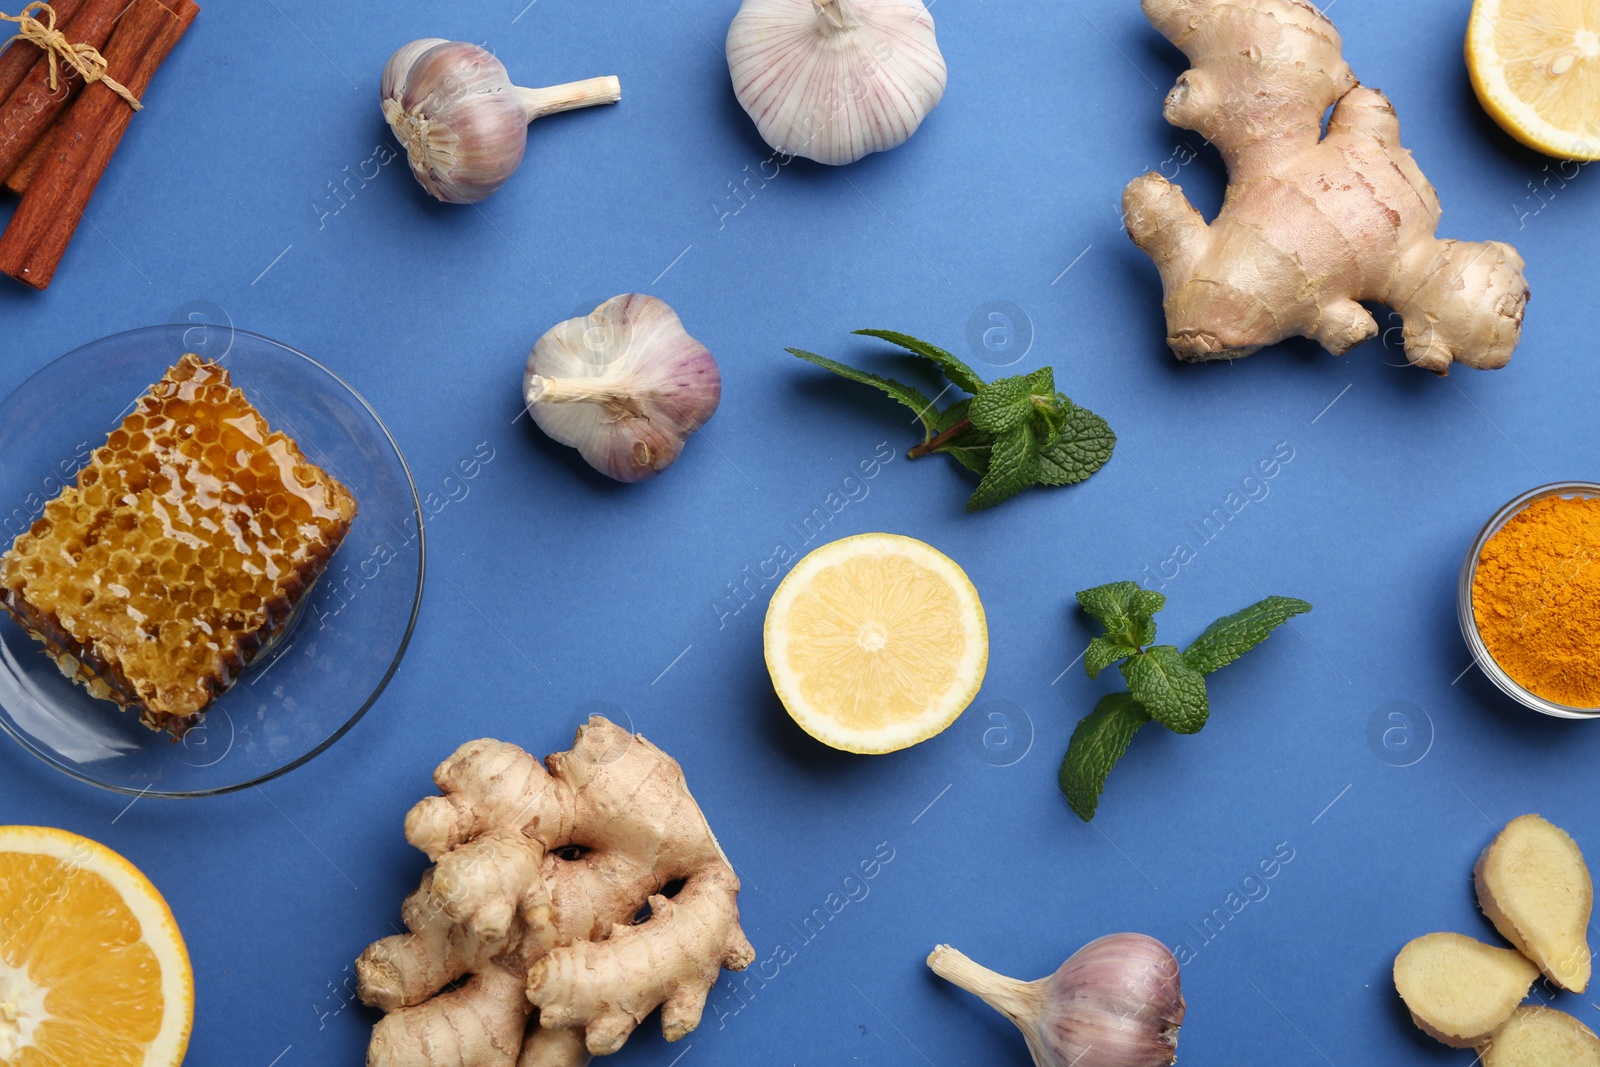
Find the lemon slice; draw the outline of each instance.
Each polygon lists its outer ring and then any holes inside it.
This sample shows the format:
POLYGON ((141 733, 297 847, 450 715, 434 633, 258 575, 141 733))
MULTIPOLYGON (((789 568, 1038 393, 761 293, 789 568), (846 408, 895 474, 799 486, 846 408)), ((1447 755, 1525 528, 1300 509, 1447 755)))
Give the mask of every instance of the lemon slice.
POLYGON ((1476 0, 1469 24, 1465 55, 1474 87, 1484 108, 1507 132, 1527 146, 1553 156, 1577 160, 1600 160, 1600 0, 1476 0))
POLYGON ((88 839, 61 830, 20 826, 0 826, 0 1065, 12 1067, 176 1067, 184 1058, 192 1023, 193 994, 192 971, 182 937, 164 899, 139 870, 115 852, 88 839))
POLYGON ((975 588, 958 564, 925 543, 905 536, 877 533, 845 538, 814 550, 795 566, 774 594, 765 621, 765 657, 778 696, 794 720, 818 741, 850 753, 879 754, 900 750, 933 737, 950 726, 978 693, 988 662, 988 637, 984 612, 975 588))

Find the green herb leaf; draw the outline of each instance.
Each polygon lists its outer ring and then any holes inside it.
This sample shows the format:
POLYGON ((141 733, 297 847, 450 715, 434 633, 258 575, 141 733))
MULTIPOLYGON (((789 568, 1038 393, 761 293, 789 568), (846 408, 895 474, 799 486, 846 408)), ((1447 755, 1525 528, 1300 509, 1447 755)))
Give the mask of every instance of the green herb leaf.
POLYGON ((1059 441, 1072 404, 1055 391, 1052 368, 1044 368, 1027 376, 1030 392, 1030 400, 1034 409, 1032 417, 1042 453, 1054 448, 1059 441))
POLYGON ((1130 614, 1133 597, 1141 587, 1129 580, 1100 586, 1077 592, 1076 598, 1083 610, 1102 625, 1109 632, 1116 632, 1125 628, 1130 614))
POLYGON ((966 510, 970 513, 987 509, 1001 503, 1036 483, 1037 467, 1037 445, 1030 427, 1024 424, 996 437, 990 452, 990 463, 977 489, 969 500, 966 510))
POLYGON ((936 433, 934 418, 937 414, 934 408, 934 403, 918 390, 893 379, 885 378, 850 366, 817 354, 789 347, 790 353, 802 359, 822 367, 850 380, 877 388, 912 410, 922 424, 929 437, 936 433))
POLYGON ((1089 678, 1094 679, 1105 669, 1134 653, 1135 649, 1124 643, 1107 636, 1098 636, 1092 639, 1084 657, 1085 667, 1089 678))
POLYGON ((1203 728, 1209 715, 1208 696, 1203 675, 1185 662, 1182 652, 1174 646, 1156 646, 1123 662, 1121 670, 1134 698, 1149 711, 1151 717, 1179 734, 1193 734, 1203 728))
POLYGON ((984 444, 968 444, 968 435, 962 435, 962 443, 944 446, 938 450, 941 454, 950 455, 969 470, 981 476, 986 473, 989 467, 993 440, 984 434, 984 444))
MULTIPOLYGON (((993 437, 970 427, 950 443, 940 447, 937 452, 951 456, 969 470, 981 476, 988 471, 993 437)), ((971 398, 959 401, 935 416, 935 431, 940 434, 965 419, 971 398)))
POLYGON ((1124 581, 1080 591, 1076 596, 1083 610, 1105 627, 1108 636, 1130 648, 1136 649, 1154 640, 1154 615, 1164 608, 1167 599, 1161 593, 1146 589, 1131 581, 1124 581))
POLYGON ((908 335, 892 331, 867 329, 854 331, 858 335, 869 336, 884 340, 906 349, 935 363, 952 383, 969 393, 976 394, 982 390, 985 383, 969 366, 947 351, 908 335))
POLYGON ((1218 620, 1205 630, 1183 653, 1186 663, 1193 669, 1203 674, 1209 674, 1231 663, 1262 642, 1277 628, 1295 616, 1312 611, 1312 605, 1302 600, 1277 596, 1267 598, 1237 613, 1218 620))
POLYGON ((1075 813, 1085 822, 1093 820, 1107 777, 1125 752, 1135 733, 1151 719, 1150 715, 1129 693, 1119 692, 1107 696, 1099 702, 1094 712, 1084 718, 1075 729, 1059 773, 1059 786, 1075 813))
POLYGON ((1074 404, 1064 396, 1060 396, 1065 414, 1063 426, 1055 440, 1039 453, 1040 485, 1065 486, 1084 481, 1106 465, 1115 450, 1116 436, 1104 419, 1090 411, 1074 404))
POLYGON ((1004 434, 1026 424, 1034 413, 1034 409, 1027 379, 1020 377, 998 379, 985 387, 972 399, 967 415, 977 429, 994 434, 1004 434))
POLYGON ((1140 586, 1132 597, 1131 606, 1133 615, 1136 619, 1153 621, 1153 616, 1165 608, 1167 598, 1163 594, 1140 586))

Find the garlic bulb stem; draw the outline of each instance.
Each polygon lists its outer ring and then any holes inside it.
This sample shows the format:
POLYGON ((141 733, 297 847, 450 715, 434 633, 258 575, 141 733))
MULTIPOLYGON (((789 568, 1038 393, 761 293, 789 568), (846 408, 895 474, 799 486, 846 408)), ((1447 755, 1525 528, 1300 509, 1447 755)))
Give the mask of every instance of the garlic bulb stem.
POLYGON ((928 959, 928 965, 936 974, 981 999, 1015 1023, 1033 1020, 1041 1010, 1042 995, 1036 984, 1009 978, 980 965, 949 945, 938 945, 928 959))
POLYGON ((824 31, 840 31, 853 29, 860 24, 851 5, 852 0, 812 0, 821 20, 824 31))
POLYGON ((587 403, 633 407, 637 406, 631 382, 612 379, 554 378, 537 375, 528 375, 525 392, 528 403, 587 403))
POLYGON ((614 76, 604 76, 543 88, 516 88, 526 109, 528 122, 551 114, 598 105, 620 102, 622 93, 619 79, 614 76))
POLYGON ((677 314, 661 300, 635 293, 611 298, 590 313, 556 324, 539 339, 529 357, 521 385, 532 421, 550 438, 578 449, 585 461, 604 474, 621 482, 636 482, 657 476, 680 456, 687 440, 713 416, 721 397, 721 373, 710 352, 686 332, 677 314))

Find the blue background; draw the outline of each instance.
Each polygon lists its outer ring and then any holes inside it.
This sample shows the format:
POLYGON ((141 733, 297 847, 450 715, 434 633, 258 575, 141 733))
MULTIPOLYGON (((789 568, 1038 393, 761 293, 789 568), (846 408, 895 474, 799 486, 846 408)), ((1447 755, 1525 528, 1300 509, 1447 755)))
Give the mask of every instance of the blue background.
MULTIPOLYGON (((359 1063, 374 1014, 351 1000, 350 961, 386 932, 425 864, 402 839, 406 808, 430 790, 428 774, 459 742, 488 734, 552 752, 591 709, 611 709, 675 756, 744 879, 743 924, 764 959, 883 842, 894 859, 776 977, 740 1003, 726 979, 686 1045, 669 1048, 653 1020, 615 1063, 938 1065, 1028 1062, 1021 1041, 997 1014, 932 978, 921 961, 937 941, 1022 978, 1049 972, 1079 945, 1104 932, 1141 930, 1196 953, 1184 971, 1186 1064, 1470 1062, 1412 1029, 1388 979, 1396 950, 1435 929, 1494 937, 1474 908, 1469 870, 1499 824, 1538 810, 1600 850, 1599 732, 1513 707, 1469 665, 1455 618, 1456 579, 1471 537, 1501 503, 1534 484, 1596 474, 1593 403, 1599 181, 1517 147, 1481 113, 1460 58, 1465 0, 1342 1, 1332 11, 1364 82, 1385 89, 1446 209, 1443 235, 1515 242, 1527 259, 1534 298, 1516 359, 1498 372, 1425 375, 1378 341, 1340 359, 1291 343, 1235 365, 1182 367, 1164 350, 1156 272, 1120 231, 1124 182, 1162 164, 1211 212, 1222 191, 1219 162, 1196 135, 1167 127, 1160 102, 1184 64, 1127 0, 940 1, 932 8, 951 73, 945 101, 907 146, 838 171, 798 161, 737 199, 769 153, 731 95, 721 46, 733 0, 485 0, 456 6, 237 0, 210 6, 160 75, 48 293, 0 285, 0 392, 88 340, 196 312, 267 334, 318 357, 348 380, 388 419, 425 494, 433 494, 428 590, 408 658, 373 712, 319 758, 266 787, 210 801, 136 801, 77 785, 8 744, 0 748, 0 821, 64 826, 111 844, 164 890, 188 938, 199 990, 190 1063, 277 1065, 359 1063), (793 526, 887 441, 897 455, 829 522, 823 539, 876 529, 930 540, 966 567, 986 603, 993 638, 980 704, 946 735, 879 759, 823 750, 776 704, 761 658, 764 602, 718 619, 727 584, 786 544, 803 547, 793 526), (961 511, 972 481, 948 461, 904 459, 915 437, 900 408, 789 358, 785 345, 901 366, 848 331, 900 328, 969 355, 986 374, 1018 358, 1021 342, 969 345, 969 326, 1008 300, 1022 310, 1014 336, 1033 335, 1017 368, 1053 365, 1064 391, 1106 416, 1121 436, 1112 464, 1078 488, 1032 493, 980 517, 961 511), (533 341, 553 323, 630 289, 669 301, 721 361, 726 393, 716 419, 654 483, 613 486, 517 420, 522 362, 533 341), (1112 779, 1097 822, 1084 826, 1067 811, 1055 768, 1074 724, 1108 687, 1070 668, 1090 633, 1070 597, 1081 588, 1159 568, 1181 542, 1198 555, 1167 585, 1169 640, 1187 641, 1212 618, 1269 593, 1306 597, 1317 608, 1212 684, 1214 717, 1202 736, 1143 733, 1112 779), (395 160, 337 198, 332 188, 391 143, 375 101, 380 68, 394 47, 443 35, 491 46, 523 85, 618 73, 620 105, 540 121, 523 170, 480 211, 431 203, 395 160), (1189 528, 1282 446, 1294 455, 1224 532, 1202 545, 1189 528), (1192 929, 1282 848, 1294 858, 1208 943, 1192 929), (457 466, 486 441, 495 458, 469 482, 457 466)), ((1558 1001, 1596 1026, 1586 997, 1558 1001)))

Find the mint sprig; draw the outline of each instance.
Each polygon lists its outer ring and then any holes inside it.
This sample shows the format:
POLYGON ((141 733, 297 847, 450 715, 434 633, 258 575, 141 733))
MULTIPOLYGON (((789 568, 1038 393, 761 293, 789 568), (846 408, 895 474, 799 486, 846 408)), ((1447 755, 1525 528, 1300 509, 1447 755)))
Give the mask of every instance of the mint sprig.
POLYGON ((1229 664, 1264 641, 1278 627, 1295 616, 1313 610, 1307 601, 1272 596, 1211 624, 1187 649, 1155 644, 1155 615, 1165 607, 1166 597, 1131 582, 1119 582, 1078 592, 1078 604, 1107 631, 1092 639, 1083 659, 1090 679, 1118 664, 1129 690, 1108 695, 1076 728, 1060 769, 1059 784, 1074 812, 1086 822, 1093 819, 1107 778, 1139 729, 1152 720, 1179 734, 1194 734, 1204 727, 1210 712, 1205 676, 1229 664))
POLYGON ((912 460, 934 452, 946 453, 981 479, 967 506, 968 512, 985 511, 1034 486, 1066 486, 1086 480, 1110 461, 1117 439, 1105 420, 1056 390, 1053 371, 1048 367, 1023 375, 986 382, 969 366, 949 352, 908 335, 886 330, 857 330, 857 334, 885 340, 933 363, 955 388, 970 394, 941 410, 916 388, 795 347, 788 352, 858 383, 873 386, 912 410, 924 429, 924 441, 909 451, 912 460))

